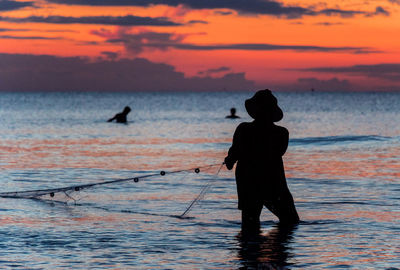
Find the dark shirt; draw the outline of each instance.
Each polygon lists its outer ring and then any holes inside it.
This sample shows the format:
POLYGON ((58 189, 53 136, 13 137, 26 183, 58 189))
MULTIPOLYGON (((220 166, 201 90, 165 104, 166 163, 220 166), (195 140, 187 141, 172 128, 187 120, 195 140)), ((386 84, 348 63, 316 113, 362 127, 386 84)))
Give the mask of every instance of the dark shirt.
POLYGON ((239 116, 235 115, 229 115, 224 118, 232 119, 234 119, 241 118, 239 116))
POLYGON ((248 206, 261 203, 271 196, 276 196, 282 191, 287 189, 287 187, 282 158, 288 146, 289 133, 286 128, 269 123, 253 121, 241 123, 237 128, 233 137, 233 142, 225 161, 228 168, 232 168, 235 162, 237 162, 236 173, 235 171, 239 203, 239 209, 248 206))
POLYGON ((117 114, 112 118, 107 121, 110 122, 114 120, 116 120, 117 123, 127 123, 127 115, 123 113, 119 113, 117 114))

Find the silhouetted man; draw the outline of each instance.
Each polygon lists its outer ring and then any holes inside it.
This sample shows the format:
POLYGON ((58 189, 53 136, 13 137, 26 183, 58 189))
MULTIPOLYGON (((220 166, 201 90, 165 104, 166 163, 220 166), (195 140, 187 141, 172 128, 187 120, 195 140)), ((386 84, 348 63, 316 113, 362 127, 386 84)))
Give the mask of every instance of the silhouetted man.
POLYGON ((130 107, 126 106, 123 111, 123 112, 117 114, 112 118, 111 118, 106 122, 113 122, 111 121, 116 120, 117 123, 127 123, 127 116, 131 110, 130 107))
POLYGON ((230 110, 231 114, 225 117, 231 119, 235 119, 240 118, 240 117, 236 115, 236 110, 235 108, 231 108, 230 110))
POLYGON ((242 228, 254 229, 258 229, 260 224, 260 215, 264 205, 274 214, 278 217, 281 223, 297 223, 299 219, 292 196, 288 188, 286 181, 282 157, 286 151, 288 144, 289 134, 286 128, 273 124, 283 119, 283 113, 277 104, 277 100, 272 94, 270 90, 260 90, 251 98, 245 101, 245 106, 248 113, 254 120, 253 122, 244 122, 239 125, 234 133, 232 145, 225 160, 225 164, 230 171, 237 161, 236 173, 235 171, 238 196, 238 207, 242 212, 242 228))

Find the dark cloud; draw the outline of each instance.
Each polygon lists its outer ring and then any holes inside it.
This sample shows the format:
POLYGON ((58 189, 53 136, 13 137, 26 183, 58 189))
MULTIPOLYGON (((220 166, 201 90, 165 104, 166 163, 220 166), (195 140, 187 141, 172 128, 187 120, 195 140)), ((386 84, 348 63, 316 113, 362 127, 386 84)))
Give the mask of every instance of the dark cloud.
POLYGON ((260 14, 278 16, 284 16, 292 18, 297 18, 306 15, 315 15, 314 11, 309 9, 297 6, 285 6, 278 2, 270 0, 217 0, 213 1, 191 0, 116 0, 99 0, 95 1, 89 0, 46 0, 49 2, 62 4, 77 5, 112 6, 140 6, 147 7, 153 5, 166 5, 174 7, 182 5, 192 9, 227 9, 234 10, 241 14, 260 14))
POLYGON ((377 6, 375 12, 371 14, 371 16, 374 15, 380 15, 389 16, 390 14, 390 12, 386 10, 382 7, 378 6, 378 8, 377 6))
POLYGON ((60 4, 73 5, 77 5, 98 6, 149 6, 153 4, 163 4, 162 2, 167 3, 165 2, 170 2, 174 3, 171 5, 176 5, 176 1, 168 1, 158 0, 154 1, 142 0, 47 0, 47 2, 60 4))
POLYGON ((386 80, 400 82, 400 64, 396 63, 391 64, 386 64, 364 65, 357 65, 346 67, 322 67, 318 68, 302 69, 304 71, 308 71, 326 73, 339 74, 339 73, 357 76, 363 76, 384 79, 386 80))
POLYGON ((302 45, 287 45, 265 44, 261 44, 257 43, 255 44, 238 44, 216 45, 205 45, 183 44, 177 44, 172 47, 179 49, 192 50, 247 50, 264 51, 283 50, 306 51, 332 52, 348 52, 363 51, 369 48, 357 47, 329 47, 302 45))
POLYGON ((4 21, 18 23, 25 23, 29 22, 38 23, 65 24, 98 24, 107 25, 130 26, 176 26, 181 25, 164 18, 160 18, 142 17, 136 16, 129 15, 125 16, 119 16, 115 17, 111 16, 91 16, 77 17, 55 16, 50 16, 46 17, 40 16, 33 16, 20 18, 12 17, 0 17, 0 21, 4 21))
MULTIPOLYGON (((128 51, 135 53, 140 53, 146 48, 152 49, 165 50, 173 48, 173 49, 188 50, 244 50, 263 51, 286 50, 290 50, 302 52, 303 51, 330 52, 365 53, 374 53, 378 52, 371 49, 372 48, 362 47, 327 47, 307 45, 282 45, 258 43, 238 44, 229 44, 201 45, 185 43, 182 40, 187 36, 178 34, 166 33, 151 32, 136 33, 128 33, 124 32, 116 33, 113 38, 108 38, 107 41, 111 43, 122 43, 128 51)), ((91 33, 107 38, 107 37, 98 32, 94 31, 91 33)))
POLYGON ((314 11, 307 8, 296 6, 285 6, 278 2, 269 0, 230 0, 208 1, 187 0, 185 1, 175 1, 194 9, 229 9, 237 11, 240 14, 258 14, 278 16, 283 16, 291 18, 298 18, 304 15, 313 15, 316 13, 314 11))
POLYGON ((315 89, 313 90, 320 91, 350 91, 354 89, 354 88, 351 83, 347 80, 341 80, 337 78, 336 77, 331 79, 325 80, 319 80, 321 79, 310 77, 312 78, 299 78, 295 87, 298 90, 304 91, 315 89))
POLYGON ((353 16, 361 14, 362 15, 366 15, 369 13, 362 11, 347 10, 335 9, 324 9, 320 11, 319 12, 319 13, 324 15, 331 16, 342 16, 340 17, 346 18, 353 17, 353 16))
POLYGON ((192 10, 201 9, 208 9, 217 10, 218 14, 223 15, 230 15, 231 12, 225 10, 233 10, 242 15, 268 15, 280 17, 295 18, 300 18, 305 15, 314 16, 321 15, 349 17, 360 14, 369 16, 373 15, 384 14, 377 10, 379 13, 353 10, 331 9, 316 10, 312 7, 304 7, 292 5, 288 6, 276 1, 270 0, 216 0, 212 1, 196 0, 95 0, 47 0, 48 2, 55 3, 73 5, 106 6, 137 6, 148 7, 154 5, 167 5, 173 7, 184 6, 192 10))
POLYGON ((232 70, 228 67, 219 67, 219 68, 204 70, 206 71, 200 71, 199 70, 198 75, 205 75, 209 76, 214 74, 218 74, 231 71, 232 70))
POLYGON ((317 22, 319 23, 315 23, 314 25, 327 26, 342 25, 344 24, 342 23, 338 23, 340 22, 335 23, 329 22, 317 22))
POLYGON ((28 29, 23 29, 7 28, 0 28, 0 32, 22 32, 31 31, 28 29))
MULTIPOLYGON (((351 18, 357 15, 362 15, 366 17, 371 17, 380 15, 389 16, 390 12, 386 10, 383 7, 379 6, 377 7, 376 7, 375 11, 369 12, 371 11, 353 10, 346 10, 338 8, 333 8, 335 9, 329 8, 324 9, 317 11, 315 11, 311 14, 303 14, 306 15, 311 15, 315 16, 318 15, 335 16, 339 16, 343 18, 351 18)), ((301 17, 303 16, 298 16, 301 17)))
POLYGON ((120 54, 116 52, 104 51, 100 53, 102 54, 102 55, 106 57, 106 59, 113 60, 117 59, 119 55, 120 54))
POLYGON ((8 39, 25 40, 60 40, 63 38, 55 37, 50 37, 32 36, 22 36, 4 35, 0 35, 0 39, 8 39))
POLYGON ((22 2, 6 0, 0 0, 0 11, 8 11, 20 9, 27 7, 33 7, 35 3, 31 2, 22 2))
POLYGON ((352 10, 331 9, 325 9, 318 12, 321 14, 323 14, 328 16, 332 16, 336 15, 340 16, 344 18, 354 17, 356 15, 363 15, 367 17, 378 16, 378 15, 389 16, 390 12, 386 10, 382 7, 381 6, 377 6, 373 12, 362 11, 352 10))
POLYGON ((289 24, 296 25, 302 25, 305 23, 301 22, 293 22, 289 24))
POLYGON ((382 51, 374 49, 364 49, 362 50, 358 50, 354 51, 354 54, 375 54, 384 53, 384 51, 382 51))
MULTIPOLYGON (((140 53, 146 48, 156 49, 161 50, 166 50, 177 45, 181 43, 185 36, 185 35, 145 31, 139 33, 133 34, 122 32, 114 34, 119 37, 106 40, 111 43, 122 43, 128 51, 132 52, 136 54, 140 53)), ((101 32, 92 31, 92 34, 98 35, 100 36, 105 35, 101 32)), ((106 38, 111 33, 106 33, 106 38)))
POLYGON ((203 20, 192 20, 187 23, 189 24, 208 24, 208 22, 203 20))
POLYGON ((230 11, 215 11, 214 14, 219 15, 225 16, 230 15, 231 15, 234 13, 230 11))
POLYGON ((229 73, 220 78, 202 77, 185 77, 183 73, 177 72, 173 66, 165 64, 154 63, 142 58, 130 59, 121 59, 112 61, 106 60, 92 61, 77 57, 60 57, 43 55, 0 54, 0 91, 207 91, 230 90, 246 90, 254 88, 254 83, 246 79, 244 73, 229 73))
POLYGON ((230 71, 230 68, 228 67, 223 67, 225 66, 213 69, 209 69, 205 72, 210 73, 216 73, 230 71))
POLYGON ((36 32, 56 33, 67 33, 65 32, 72 33, 77 33, 78 31, 63 29, 32 29, 14 28, 0 28, 0 32, 27 32, 31 31, 36 32))
POLYGON ((53 33, 79 33, 79 31, 63 29, 31 29, 30 31, 40 32, 53 33))

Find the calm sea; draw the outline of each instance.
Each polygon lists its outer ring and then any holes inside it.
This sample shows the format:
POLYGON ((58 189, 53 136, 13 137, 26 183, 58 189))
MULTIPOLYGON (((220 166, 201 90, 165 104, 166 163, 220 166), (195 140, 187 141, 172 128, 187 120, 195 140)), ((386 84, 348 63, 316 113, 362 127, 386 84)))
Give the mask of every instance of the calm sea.
MULTIPOLYGON (((286 116, 279 124, 289 129, 291 140, 284 159, 287 178, 302 222, 295 228, 288 230, 279 227, 276 218, 265 209, 262 215, 262 233, 249 240, 240 233, 240 212, 236 209, 237 198, 233 171, 223 169, 216 177, 217 165, 197 173, 191 171, 141 179, 138 183, 131 181, 88 189, 71 194, 71 199, 62 194, 40 200, 0 198, 0 269, 249 269, 395 269, 400 267, 400 93, 311 93, 275 93, 286 116), (177 219, 207 183, 212 186, 203 199, 193 207, 185 219, 177 219)), ((240 122, 251 120, 246 114, 243 104, 253 93, 0 93, 0 170, 1 192, 61 187, 158 173, 222 163, 231 142, 233 132, 240 122), (127 125, 105 122, 127 105, 132 108, 127 125), (231 107, 236 107, 240 119, 233 120, 225 119, 231 107)))

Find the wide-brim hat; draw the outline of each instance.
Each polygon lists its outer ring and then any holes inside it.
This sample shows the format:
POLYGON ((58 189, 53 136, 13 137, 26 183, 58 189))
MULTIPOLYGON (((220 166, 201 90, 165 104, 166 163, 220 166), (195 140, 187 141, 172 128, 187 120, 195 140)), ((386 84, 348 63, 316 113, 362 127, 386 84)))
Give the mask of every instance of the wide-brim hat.
POLYGON ((265 118, 270 119, 274 122, 280 121, 283 117, 283 113, 279 106, 276 98, 269 89, 260 90, 255 93, 253 97, 245 101, 245 107, 249 115, 254 119, 261 118, 265 118))

